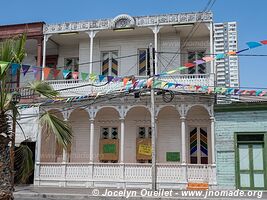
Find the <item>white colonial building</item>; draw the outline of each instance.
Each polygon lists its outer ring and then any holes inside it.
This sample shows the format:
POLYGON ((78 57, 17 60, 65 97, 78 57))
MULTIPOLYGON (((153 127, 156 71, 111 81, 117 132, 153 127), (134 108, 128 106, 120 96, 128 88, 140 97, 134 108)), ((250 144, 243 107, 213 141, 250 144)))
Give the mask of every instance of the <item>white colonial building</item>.
MULTIPOLYGON (((149 93, 141 93, 140 96, 129 94, 115 99, 100 101, 87 100, 81 102, 48 104, 42 108, 49 110, 70 123, 73 129, 73 139, 71 147, 66 151, 59 147, 54 137, 44 131, 38 135, 35 174, 35 185, 40 186, 75 187, 118 187, 147 188, 151 187, 151 105, 149 93)), ((152 43, 156 53, 155 60, 155 70, 156 74, 177 68, 185 63, 200 59, 205 55, 213 53, 213 46, 212 13, 186 13, 152 16, 133 17, 124 14, 111 19, 55 24, 48 24, 44 26, 43 67, 48 66, 56 69, 65 69, 75 72, 94 73, 100 75, 125 77, 132 76, 146 78, 150 70, 147 53, 148 45, 152 43), (192 28, 197 26, 197 30, 192 35, 192 28)), ((162 188, 186 188, 189 183, 206 183, 211 187, 216 186, 216 168, 214 142, 214 118, 213 109, 214 99, 212 95, 201 95, 197 94, 177 95, 167 104, 159 93, 156 97, 157 160, 157 178, 158 186, 162 188)), ((81 74, 76 80, 66 77, 58 76, 55 81, 52 73, 47 81, 56 89, 60 91, 61 97, 71 97, 95 93, 120 90, 123 86, 121 82, 110 83, 101 87, 95 87, 88 84, 89 80, 82 80, 81 74)), ((214 86, 214 67, 212 63, 199 65, 171 76, 165 76, 159 79, 182 84, 190 84, 202 86, 214 86)))

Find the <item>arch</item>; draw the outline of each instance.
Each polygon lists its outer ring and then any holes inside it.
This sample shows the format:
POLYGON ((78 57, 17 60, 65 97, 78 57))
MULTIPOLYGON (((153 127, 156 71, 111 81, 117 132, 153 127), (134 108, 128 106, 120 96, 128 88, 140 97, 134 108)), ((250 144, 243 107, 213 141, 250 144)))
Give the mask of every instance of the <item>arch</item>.
POLYGON ((161 107, 160 105, 156 111, 156 117, 160 116, 159 115, 163 110, 168 108, 172 108, 176 111, 180 118, 180 113, 179 112, 176 108, 175 105, 161 105, 161 107))
POLYGON ((135 22, 134 18, 127 14, 123 14, 116 16, 112 21, 112 28, 128 28, 133 27, 135 26, 135 22))
MULTIPOLYGON (((41 162, 62 162, 63 156, 63 148, 57 143, 56 138, 53 134, 44 129, 44 127, 42 127, 41 135, 42 133, 41 140, 41 162)), ((63 119, 64 119, 62 112, 58 109, 50 109, 47 111, 57 116, 58 118, 63 119)))
POLYGON ((72 143, 68 153, 69 153, 69 162, 78 162, 80 163, 85 162, 89 162, 89 155, 90 151, 89 146, 90 142, 89 135, 89 115, 87 111, 83 109, 77 109, 73 110, 69 117, 69 122, 72 128, 73 134, 72 143))
POLYGON ((209 117, 211 117, 211 115, 209 107, 207 105, 199 104, 195 104, 193 105, 188 107, 186 111, 186 117, 188 117, 191 112, 194 112, 192 111, 197 109, 200 110, 207 112, 205 113, 208 114, 209 117))
POLYGON ((130 111, 135 108, 139 108, 137 107, 141 108, 139 107, 144 108, 151 114, 150 109, 148 106, 142 105, 136 105, 134 106, 130 106, 125 109, 125 117, 127 117, 127 115, 129 112, 130 111))
POLYGON ((117 107, 113 106, 104 106, 100 107, 100 108, 96 110, 95 114, 95 118, 97 118, 103 111, 104 110, 110 110, 111 112, 114 111, 118 114, 119 118, 121 116, 120 113, 119 109, 117 107))

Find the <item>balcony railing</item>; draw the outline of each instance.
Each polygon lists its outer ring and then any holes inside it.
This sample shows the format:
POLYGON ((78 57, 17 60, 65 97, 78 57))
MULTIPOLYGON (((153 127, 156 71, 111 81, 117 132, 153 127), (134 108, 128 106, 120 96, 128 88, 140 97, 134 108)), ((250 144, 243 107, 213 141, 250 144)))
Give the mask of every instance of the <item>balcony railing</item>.
MULTIPOLYGON (((131 163, 122 164, 114 163, 96 163, 92 164, 84 163, 43 163, 37 164, 37 168, 40 174, 36 174, 35 180, 38 180, 38 184, 43 185, 59 184, 65 182, 70 186, 73 184, 82 184, 88 182, 93 182, 93 185, 97 185, 97 182, 101 182, 103 187, 117 187, 116 183, 126 183, 126 185, 130 185, 134 183, 138 183, 137 187, 142 187, 145 185, 150 185, 152 180, 151 171, 151 164, 131 163)), ((170 186, 172 184, 185 184, 189 182, 204 183, 208 183, 211 185, 216 184, 216 166, 208 165, 186 164, 188 165, 175 164, 159 163, 157 166, 157 180, 159 184, 166 184, 170 186)))
MULTIPOLYGON (((110 82, 109 84, 105 84, 105 82, 95 83, 94 82, 94 86, 92 86, 92 82, 88 81, 78 80, 47 80, 47 81, 55 90, 59 91, 61 96, 66 96, 64 97, 73 96, 78 96, 94 94, 101 93, 106 93, 110 91, 119 90, 123 89, 123 83, 121 82, 110 82)), ((214 84, 214 80, 213 76, 210 75, 212 74, 181 74, 179 75, 173 75, 163 76, 159 78, 159 79, 163 81, 175 83, 192 85, 207 86, 213 86, 214 84)), ((135 77, 138 79, 144 79, 148 77, 146 77, 135 77)))

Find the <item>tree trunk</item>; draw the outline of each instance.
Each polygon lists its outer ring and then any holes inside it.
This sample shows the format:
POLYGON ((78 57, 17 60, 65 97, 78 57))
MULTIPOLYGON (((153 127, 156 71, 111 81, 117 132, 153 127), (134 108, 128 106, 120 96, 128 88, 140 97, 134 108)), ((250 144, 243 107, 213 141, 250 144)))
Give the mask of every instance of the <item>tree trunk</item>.
POLYGON ((10 149, 9 144, 11 140, 10 138, 11 134, 11 129, 9 121, 8 123, 8 118, 5 114, 1 113, 0 114, 0 199, 3 200, 13 200, 13 196, 12 177, 10 161, 10 149))

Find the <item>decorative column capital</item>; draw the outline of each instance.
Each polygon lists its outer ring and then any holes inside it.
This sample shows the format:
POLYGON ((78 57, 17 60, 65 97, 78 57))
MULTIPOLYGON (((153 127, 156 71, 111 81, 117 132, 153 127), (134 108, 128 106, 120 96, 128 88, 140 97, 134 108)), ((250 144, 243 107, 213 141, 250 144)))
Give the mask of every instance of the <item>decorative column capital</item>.
POLYGON ((52 35, 53 34, 45 34, 44 37, 44 41, 47 42, 48 40, 52 35))
POLYGON ((180 119, 181 121, 185 121, 186 119, 186 117, 185 116, 181 116, 180 119))
POLYGON ((118 119, 122 122, 126 121, 125 120, 125 119, 126 118, 122 117, 118 119))
POLYGON ((215 121, 215 117, 210 117, 210 120, 214 122, 215 121))
POLYGON ((158 34, 159 30, 160 32, 161 26, 155 25, 157 26, 149 27, 153 32, 154 34, 158 34))
POLYGON ((64 121, 68 121, 68 120, 70 116, 71 111, 66 109, 62 109, 62 112, 61 110, 64 120, 64 121))
POLYGON ((99 31, 90 31, 86 32, 89 36, 92 40, 93 39, 99 31))
POLYGON ((90 123, 94 123, 95 119, 96 118, 89 118, 90 123))

